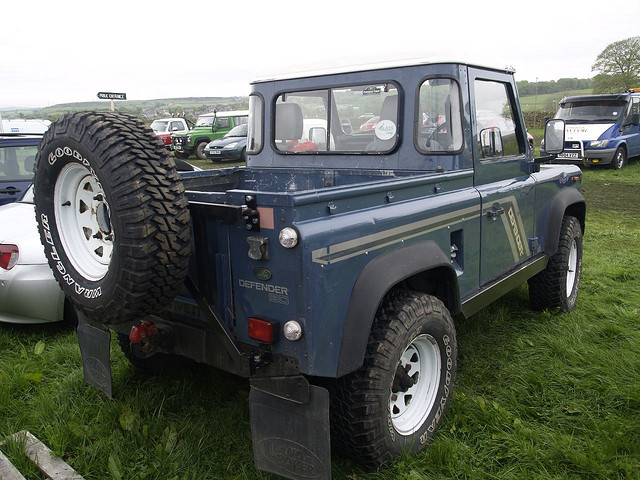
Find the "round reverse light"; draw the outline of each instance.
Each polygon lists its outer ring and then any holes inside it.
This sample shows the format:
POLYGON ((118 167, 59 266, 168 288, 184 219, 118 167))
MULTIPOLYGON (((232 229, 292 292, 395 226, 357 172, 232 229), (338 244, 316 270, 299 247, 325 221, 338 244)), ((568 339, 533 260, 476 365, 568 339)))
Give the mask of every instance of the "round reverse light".
POLYGON ((302 328, 300 324, 296 321, 291 320, 285 323, 283 329, 284 337, 291 341, 295 341, 301 338, 302 334, 302 328))
POLYGON ((290 227, 285 227, 280 231, 279 236, 279 241, 281 245, 285 248, 292 248, 296 246, 298 242, 298 236, 297 231, 290 227))

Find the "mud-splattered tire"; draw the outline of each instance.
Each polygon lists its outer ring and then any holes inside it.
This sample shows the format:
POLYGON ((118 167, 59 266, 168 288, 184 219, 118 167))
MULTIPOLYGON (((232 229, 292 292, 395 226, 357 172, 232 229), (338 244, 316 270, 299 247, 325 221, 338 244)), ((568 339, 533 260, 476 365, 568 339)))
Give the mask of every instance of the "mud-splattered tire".
POLYGON ((564 216, 561 228, 557 252, 549 260, 546 268, 528 281, 530 302, 531 306, 534 310, 558 309, 562 312, 568 312, 574 309, 576 305, 581 276, 583 243, 582 230, 579 220, 572 216, 564 216))
POLYGON ((190 218, 183 186, 173 161, 162 143, 147 126, 133 116, 108 112, 83 112, 65 116, 53 123, 44 136, 38 151, 34 181, 34 192, 39 232, 49 264, 68 298, 89 317, 106 324, 123 323, 160 310, 172 300, 186 275, 190 248, 190 218))
POLYGON ((404 292, 393 295, 379 309, 369 338, 363 367, 335 381, 331 386, 331 420, 332 440, 336 449, 362 463, 374 466, 389 462, 406 452, 413 453, 422 450, 431 439, 442 420, 451 400, 457 366, 457 344, 454 324, 445 306, 437 298, 418 292, 404 292))

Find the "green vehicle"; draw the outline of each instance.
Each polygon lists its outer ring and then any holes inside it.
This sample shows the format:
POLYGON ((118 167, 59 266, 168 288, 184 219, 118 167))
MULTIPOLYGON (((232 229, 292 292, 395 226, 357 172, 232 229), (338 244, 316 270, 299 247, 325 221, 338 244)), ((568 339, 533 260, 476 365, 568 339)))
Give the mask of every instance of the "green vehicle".
POLYGON ((226 134, 234 127, 242 124, 246 124, 248 120, 248 110, 246 111, 237 111, 215 112, 202 115, 199 116, 193 129, 185 133, 172 135, 172 147, 177 158, 186 159, 194 152, 199 159, 206 159, 204 152, 206 145, 212 141, 222 137, 226 134))

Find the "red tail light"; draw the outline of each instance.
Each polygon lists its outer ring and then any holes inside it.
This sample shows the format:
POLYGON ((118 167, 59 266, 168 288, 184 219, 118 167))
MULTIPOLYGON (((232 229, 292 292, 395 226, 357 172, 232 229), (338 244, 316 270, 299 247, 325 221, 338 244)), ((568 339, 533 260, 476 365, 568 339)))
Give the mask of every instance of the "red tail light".
POLYGON ((271 323, 265 320, 260 319, 252 317, 250 317, 248 321, 248 333, 249 337, 255 340, 266 343, 273 343, 273 328, 271 323))
POLYGON ((0 267, 6 270, 9 270, 14 267, 17 262, 19 254, 19 250, 16 245, 6 244, 2 244, 0 247, 0 267))

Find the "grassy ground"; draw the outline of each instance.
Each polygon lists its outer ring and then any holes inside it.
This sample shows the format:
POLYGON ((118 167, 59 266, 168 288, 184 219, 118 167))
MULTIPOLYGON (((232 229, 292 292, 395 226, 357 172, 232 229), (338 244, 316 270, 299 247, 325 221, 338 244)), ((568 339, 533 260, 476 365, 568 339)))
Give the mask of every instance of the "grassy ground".
POLYGON ((537 109, 539 111, 545 109, 556 111, 557 107, 557 103, 565 96, 583 95, 590 95, 593 91, 590 89, 584 89, 582 90, 573 90, 548 94, 540 94, 536 96, 529 96, 521 97, 520 101, 523 111, 533 111, 537 109))
MULTIPOLYGON (((363 469, 334 453, 333 475, 335 479, 363 480, 479 478, 520 479, 640 479, 640 212, 638 196, 640 162, 634 162, 622 171, 586 170, 583 190, 588 203, 587 229, 584 241, 584 268, 578 308, 569 315, 530 312, 525 284, 472 318, 458 323, 459 361, 458 381, 449 413, 433 443, 421 454, 377 471, 363 469)), ((84 384, 74 330, 63 325, 32 327, 0 325, 0 437, 25 429, 31 431, 87 479, 265 479, 274 477, 256 471, 253 466, 248 409, 248 382, 208 367, 199 367, 159 377, 145 377, 130 367, 114 342, 112 349, 115 400, 110 400, 84 384)), ((18 444, 2 448, 29 479, 45 478, 20 456, 18 444)))

